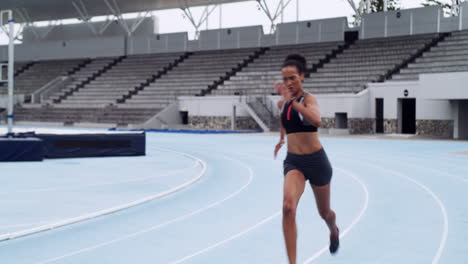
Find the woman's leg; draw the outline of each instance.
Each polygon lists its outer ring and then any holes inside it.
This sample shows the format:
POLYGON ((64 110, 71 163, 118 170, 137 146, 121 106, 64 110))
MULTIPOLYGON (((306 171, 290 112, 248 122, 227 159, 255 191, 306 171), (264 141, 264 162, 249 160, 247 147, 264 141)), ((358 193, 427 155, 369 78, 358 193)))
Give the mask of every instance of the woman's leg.
POLYGON ((285 177, 284 187, 283 204, 283 230, 286 246, 289 262, 291 264, 296 264, 296 250, 297 230, 295 218, 296 218, 296 211, 298 203, 303 192, 305 187, 305 177, 300 171, 296 170, 290 170, 285 177))
POLYGON ((331 238, 334 240, 338 240, 338 230, 336 224, 336 216, 334 211, 330 207, 330 184, 328 184, 323 186, 319 186, 311 185, 315 196, 318 211, 323 220, 325 221, 330 231, 331 238))

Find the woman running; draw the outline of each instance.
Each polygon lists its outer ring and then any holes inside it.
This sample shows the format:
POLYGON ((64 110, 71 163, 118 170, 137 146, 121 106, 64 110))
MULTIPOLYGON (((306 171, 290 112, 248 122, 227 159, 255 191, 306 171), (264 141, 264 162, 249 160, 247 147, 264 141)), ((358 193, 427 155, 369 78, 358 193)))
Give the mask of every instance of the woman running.
MULTIPOLYGON (((282 77, 287 90, 283 94, 283 104, 281 114, 281 129, 286 130, 287 140, 287 155, 284 161, 284 176, 285 174, 283 201, 283 230, 288 258, 290 264, 296 264, 296 251, 297 229, 295 220, 298 203, 308 179, 314 193, 318 210, 320 215, 326 223, 330 231, 330 243, 329 250, 333 255, 339 248, 339 230, 336 224, 336 215, 330 207, 330 182, 332 175, 332 167, 318 137, 317 129, 321 124, 321 118, 316 98, 311 94, 304 91, 302 85, 306 68, 306 59, 302 56, 295 53, 286 57, 282 67, 282 77)), ((274 153, 275 158, 283 142, 280 138, 280 142, 276 145, 274 153)))

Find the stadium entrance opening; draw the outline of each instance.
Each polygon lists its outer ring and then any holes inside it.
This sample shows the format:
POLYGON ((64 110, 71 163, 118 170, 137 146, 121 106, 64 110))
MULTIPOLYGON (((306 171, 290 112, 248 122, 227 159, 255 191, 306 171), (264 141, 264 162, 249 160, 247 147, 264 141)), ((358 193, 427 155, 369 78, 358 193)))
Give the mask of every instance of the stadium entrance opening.
POLYGON ((376 98, 376 105, 375 103, 376 109, 375 108, 376 113, 376 133, 384 133, 384 99, 382 98, 376 98))
POLYGON ((406 99, 399 99, 398 105, 399 107, 399 132, 403 134, 415 134, 416 132, 416 99, 414 98, 410 98, 406 99))
POLYGON ((459 106, 458 121, 458 139, 468 139, 468 100, 459 100, 458 102, 459 106))

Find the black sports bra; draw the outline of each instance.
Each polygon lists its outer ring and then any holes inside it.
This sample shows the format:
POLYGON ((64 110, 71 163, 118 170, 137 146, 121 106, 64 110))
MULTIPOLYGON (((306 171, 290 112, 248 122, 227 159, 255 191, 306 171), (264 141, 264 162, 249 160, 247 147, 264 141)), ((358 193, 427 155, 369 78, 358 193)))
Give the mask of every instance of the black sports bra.
MULTIPOLYGON (((286 131, 286 134, 304 132, 317 132, 317 127, 316 127, 303 118, 303 116, 295 110, 292 106, 292 102, 290 103, 284 103, 281 113, 281 120, 282 124, 286 131)), ((307 93, 305 93, 295 101, 299 102, 297 103, 302 103, 307 93)))

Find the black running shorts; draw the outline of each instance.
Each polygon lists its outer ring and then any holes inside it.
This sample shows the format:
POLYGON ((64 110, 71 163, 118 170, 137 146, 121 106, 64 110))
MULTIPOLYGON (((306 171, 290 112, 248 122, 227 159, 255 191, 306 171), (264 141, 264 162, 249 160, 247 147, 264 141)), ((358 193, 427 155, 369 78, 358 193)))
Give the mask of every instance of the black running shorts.
POLYGON ((289 171, 294 170, 299 170, 311 184, 317 186, 321 186, 329 184, 331 180, 332 176, 332 168, 325 151, 323 148, 318 151, 311 154, 301 155, 290 153, 288 152, 283 164, 284 166, 284 175, 286 175, 289 171))

